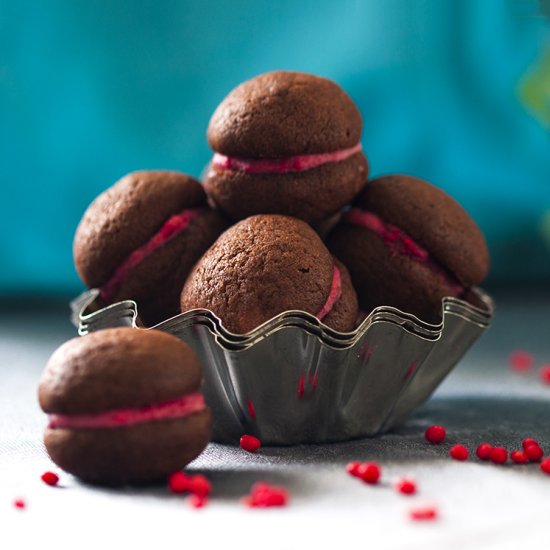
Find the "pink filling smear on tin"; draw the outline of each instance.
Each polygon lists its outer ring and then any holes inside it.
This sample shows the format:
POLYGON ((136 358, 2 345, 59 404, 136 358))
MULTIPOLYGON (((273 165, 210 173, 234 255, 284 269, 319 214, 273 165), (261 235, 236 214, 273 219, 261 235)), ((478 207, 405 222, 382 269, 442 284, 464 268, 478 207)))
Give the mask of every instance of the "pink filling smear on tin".
POLYGON ((336 303, 340 298, 342 293, 341 276, 339 268, 335 264, 333 267, 333 275, 331 287, 327 300, 320 312, 315 316, 321 321, 333 308, 336 303))
POLYGON ((357 225, 364 227, 373 232, 380 237, 393 254, 400 254, 408 256, 420 262, 426 263, 432 270, 437 272, 444 277, 447 283, 457 295, 461 294, 465 288, 458 282, 455 276, 446 270, 430 256, 429 252, 417 243, 407 234, 398 227, 385 222, 377 215, 371 212, 362 210, 358 208, 351 208, 344 216, 345 221, 357 225))
POLYGON ((212 166, 218 169, 242 172, 250 174, 256 174, 269 173, 282 174, 292 172, 300 172, 312 169, 327 163, 335 163, 343 161, 361 151, 362 147, 360 143, 349 148, 326 153, 293 156, 279 159, 245 159, 227 156, 219 153, 215 153, 212 162, 212 166))
POLYGON ((153 236, 142 246, 132 252, 121 265, 118 266, 109 280, 101 287, 100 292, 101 297, 107 302, 111 302, 123 281, 133 269, 154 252, 186 229, 192 221, 203 213, 206 209, 202 208, 183 209, 180 213, 171 216, 153 236))
POLYGON ((64 428, 112 428, 128 426, 141 423, 186 417, 194 413, 205 409, 205 403, 203 395, 199 393, 193 393, 177 399, 135 409, 118 409, 95 414, 71 415, 53 414, 49 415, 48 429, 64 428))

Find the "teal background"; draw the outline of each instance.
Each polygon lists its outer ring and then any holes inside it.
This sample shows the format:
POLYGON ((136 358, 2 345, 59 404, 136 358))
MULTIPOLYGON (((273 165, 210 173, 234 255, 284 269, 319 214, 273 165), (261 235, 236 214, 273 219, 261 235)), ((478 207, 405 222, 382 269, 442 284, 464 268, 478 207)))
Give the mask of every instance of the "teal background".
POLYGON ((94 197, 128 171, 151 168, 178 169, 198 176, 210 155, 204 132, 215 106, 233 86, 259 73, 280 68, 317 73, 338 81, 358 103, 364 118, 363 143, 374 175, 401 171, 421 176, 446 189, 466 207, 487 234, 493 260, 490 284, 545 283, 550 280, 550 134, 543 118, 525 106, 519 91, 530 73, 543 70, 536 66, 550 45, 550 31, 535 2, 524 0, 449 0, 293 1, 265 2, 237 0, 231 2, 110 0, 98 1, 55 0, 36 2, 0 0, 0 293, 76 293, 82 288, 72 266, 72 238, 80 216, 94 197))

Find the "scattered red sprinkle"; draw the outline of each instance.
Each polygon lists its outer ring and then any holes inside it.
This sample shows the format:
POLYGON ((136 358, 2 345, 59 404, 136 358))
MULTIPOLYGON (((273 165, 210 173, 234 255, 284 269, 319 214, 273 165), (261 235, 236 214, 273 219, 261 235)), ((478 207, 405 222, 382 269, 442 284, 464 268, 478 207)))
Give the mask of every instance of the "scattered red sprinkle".
POLYGON ((189 478, 189 491, 195 495, 201 497, 205 497, 209 495, 212 490, 212 486, 209 480, 205 476, 201 475, 195 475, 189 478))
POLYGON ((525 450, 527 447, 532 445, 539 446, 539 445, 538 441, 532 438, 525 438, 522 442, 522 448, 525 450))
POLYGON ((528 352, 522 350, 518 350, 510 354, 509 361, 511 368, 518 372, 524 372, 528 371, 532 368, 534 363, 534 359, 532 355, 528 352))
POLYGON ((210 482, 204 475, 199 475, 189 476, 183 472, 179 471, 169 475, 168 484, 169 489, 172 493, 179 494, 189 492, 197 496, 206 497, 211 493, 212 487, 210 482))
POLYGON ((476 452, 477 457, 481 460, 489 460, 490 458, 490 454, 493 447, 488 443, 484 442, 486 443, 482 443, 477 447, 476 452))
POLYGON ((247 403, 247 407, 249 414, 252 419, 254 419, 256 418, 256 414, 254 405, 252 401, 248 399, 247 403))
POLYGON ((528 459, 532 462, 538 462, 544 457, 544 452, 542 448, 538 445, 529 445, 523 450, 528 459))
POLYGON ((49 471, 46 471, 46 472, 42 474, 41 478, 47 485, 54 486, 59 482, 59 476, 53 472, 49 471))
POLYGON ((358 461, 355 461, 351 462, 346 465, 346 469, 347 473, 354 477, 360 477, 360 469, 361 463, 358 461))
POLYGON ((169 476, 168 483, 168 487, 171 492, 177 494, 188 492, 190 489, 190 477, 183 472, 179 471, 173 473, 169 476))
POLYGON ((416 484, 413 480, 406 478, 402 478, 397 480, 395 484, 395 489, 399 492, 406 495, 411 495, 416 493, 417 489, 416 484))
POLYGON ((381 475, 381 468, 377 463, 371 462, 364 462, 354 461, 347 464, 346 469, 347 473, 354 477, 359 478, 366 483, 371 484, 377 484, 381 475))
POLYGON ((244 500, 245 504, 250 507, 261 507, 284 506, 288 503, 289 496, 287 490, 282 487, 273 486, 266 482, 258 482, 252 487, 249 495, 244 500))
POLYGON ((515 450, 510 453, 510 458, 514 463, 519 464, 525 464, 529 462, 529 460, 527 456, 524 451, 516 450, 515 450))
POLYGON ((243 450, 250 452, 254 452, 258 450, 261 446, 261 441, 257 438, 251 435, 244 434, 240 439, 240 445, 243 450))
POLYGON ((202 508, 208 503, 208 499, 207 496, 202 495, 192 494, 189 498, 189 502, 192 507, 197 509, 202 508))
POLYGON ((449 452, 450 456, 454 459, 460 461, 464 461, 468 459, 469 453, 468 449, 463 445, 459 444, 452 446, 449 452))
POLYGON ((542 366, 539 372, 539 377, 541 381, 545 384, 549 384, 550 386, 550 364, 549 364, 542 366))
POLYGON ((540 468, 543 473, 550 475, 550 458, 545 458, 540 464, 540 468))
POLYGON ((507 450, 503 447, 494 447, 491 451, 490 455, 490 459, 493 463, 498 464, 503 464, 507 461, 508 455, 508 454, 507 450))
POLYGON ((426 429, 425 434, 425 439, 429 442, 433 444, 438 444, 442 443, 445 439, 446 435, 446 431, 444 427, 438 425, 434 425, 426 429))
POLYGON ((14 507, 18 509, 25 509, 26 507, 26 502, 22 499, 15 499, 13 503, 14 507))
POLYGON ((412 520, 416 521, 429 520, 433 520, 438 518, 438 512, 436 508, 431 506, 426 507, 418 507, 410 510, 409 515, 412 520))
POLYGON ((370 484, 377 484, 381 476, 381 470, 380 466, 376 463, 372 462, 367 462, 360 465, 358 469, 359 476, 363 482, 370 484))

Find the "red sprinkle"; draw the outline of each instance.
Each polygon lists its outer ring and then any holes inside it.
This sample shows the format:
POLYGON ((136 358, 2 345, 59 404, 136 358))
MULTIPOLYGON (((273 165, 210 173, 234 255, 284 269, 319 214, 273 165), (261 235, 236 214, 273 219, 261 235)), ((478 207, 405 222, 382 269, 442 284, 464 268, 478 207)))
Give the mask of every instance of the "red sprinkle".
POLYGON ((208 499, 207 496, 192 494, 189 498, 189 502, 192 507, 197 509, 202 508, 208 503, 208 499))
POLYGON ((539 462, 543 458, 544 454, 543 449, 538 445, 533 444, 528 446, 523 450, 528 459, 532 462, 539 462))
POLYGON ((254 405, 252 401, 248 399, 247 403, 247 407, 249 414, 252 419, 254 419, 256 418, 256 414, 254 405))
POLYGON ((538 441, 532 438, 525 438, 522 442, 522 448, 525 450, 527 447, 532 445, 539 446, 539 445, 538 441))
POLYGON ((469 453, 468 449, 463 445, 459 444, 452 446, 449 452, 450 456, 454 459, 460 461, 464 461, 468 459, 469 453))
POLYGON ((410 519, 415 520, 413 521, 432 520, 437 519, 438 515, 438 510, 434 507, 419 507, 417 508, 411 509, 409 513, 410 519))
POLYGON ((13 503, 14 507, 20 509, 25 509, 26 507, 26 502, 22 499, 15 499, 13 503))
POLYGON ((510 453, 510 458, 514 463, 519 464, 525 464, 529 462, 529 460, 527 456, 524 451, 516 450, 515 450, 510 453))
POLYGON ((395 489, 399 492, 406 495, 411 495, 416 493, 417 489, 416 484, 413 480, 406 478, 401 478, 396 481, 395 485, 395 489))
POLYGON ((59 482, 59 476, 53 472, 50 471, 44 472, 41 477, 41 478, 47 485, 54 486, 59 482))
POLYGON ((540 464, 540 468, 543 473, 550 475, 550 458, 545 458, 540 464))
POLYGON ((358 461, 354 461, 349 463, 346 465, 346 470, 348 474, 354 477, 361 477, 360 475, 360 471, 361 463, 358 461))
POLYGON ((243 450, 250 452, 254 452, 258 450, 261 446, 261 441, 257 438, 251 435, 244 434, 240 439, 240 445, 243 450))
POLYGON ((212 486, 209 480, 205 476, 201 475, 195 475, 190 478, 190 482, 189 491, 195 495, 201 497, 205 497, 209 495, 212 490, 212 486))
POLYGON ((212 487, 210 481, 205 476, 198 474, 200 475, 189 476, 183 472, 179 471, 169 475, 168 486, 171 493, 180 494, 188 492, 200 497, 206 497, 211 493, 212 487))
POLYGON ((503 447, 494 447, 491 451, 490 455, 490 459, 493 463, 498 464, 503 464, 507 461, 508 457, 508 453, 506 449, 503 447))
POLYGON ((489 460, 490 458, 490 454, 493 447, 488 443, 484 442, 486 443, 482 443, 477 447, 476 452, 477 457, 481 460, 489 460))
POLYGON ((178 494, 184 493, 190 491, 190 477, 183 472, 178 471, 173 473, 169 477, 168 482, 168 486, 169 490, 173 493, 178 494))
POLYGON ((434 425, 426 429, 425 434, 425 439, 429 442, 433 444, 438 444, 442 443, 445 439, 446 435, 446 431, 444 427, 438 425, 434 425))
POLYGON ((358 473, 363 482, 370 484, 377 484, 381 476, 381 470, 380 466, 376 463, 372 462, 365 462, 360 465, 358 469, 358 473))
POLYGON ((546 365, 542 366, 539 372, 539 377, 542 383, 550 385, 550 364, 546 365))
POLYGON ((266 482, 258 482, 252 487, 249 495, 244 500, 245 504, 250 507, 261 507, 284 506, 288 503, 288 491, 284 488, 271 485, 266 482))
POLYGON ((515 371, 523 373, 528 371, 532 368, 534 364, 534 360, 533 355, 528 352, 522 350, 518 350, 510 354, 509 359, 509 363, 512 369, 516 370, 515 371))

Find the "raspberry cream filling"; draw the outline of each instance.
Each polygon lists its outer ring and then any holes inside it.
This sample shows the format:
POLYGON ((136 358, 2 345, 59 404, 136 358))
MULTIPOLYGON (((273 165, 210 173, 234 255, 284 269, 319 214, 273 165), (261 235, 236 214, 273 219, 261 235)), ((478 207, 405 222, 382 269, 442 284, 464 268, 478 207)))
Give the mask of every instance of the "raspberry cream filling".
POLYGON ((339 268, 334 264, 333 271, 333 276, 331 286, 327 300, 324 305, 320 311, 316 316, 321 321, 333 308, 336 303, 340 298, 342 293, 341 276, 339 268))
POLYGON ((199 393, 193 393, 177 399, 135 409, 118 409, 95 414, 72 415, 50 414, 48 428, 52 429, 67 428, 112 428, 128 426, 146 422, 180 418, 184 418, 194 413, 206 409, 203 395, 199 393))
POLYGON ((107 302, 111 302, 123 282, 131 271, 137 267, 142 261, 168 242, 184 231, 194 219, 201 215, 205 209, 201 208, 184 209, 179 213, 171 216, 153 236, 142 246, 132 252, 116 269, 109 280, 100 288, 100 296, 107 302))
POLYGON ((445 279, 447 284, 451 287, 453 292, 458 295, 464 291, 464 287, 459 283, 455 275, 450 272, 432 258, 427 250, 417 243, 406 233, 396 226, 386 223, 377 215, 372 212, 366 211, 356 208, 351 208, 344 216, 345 221, 357 225, 361 226, 373 232, 381 238, 386 246, 393 255, 399 254, 408 256, 419 262, 425 263, 434 271, 438 273, 445 279))
POLYGON ((212 167, 222 170, 236 171, 251 174, 258 174, 267 173, 282 174, 292 172, 302 172, 329 163, 335 163, 343 161, 361 151, 362 147, 360 143, 350 148, 324 153, 305 155, 300 155, 277 159, 245 159, 227 156, 219 153, 215 153, 212 162, 212 167))

